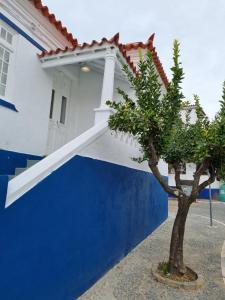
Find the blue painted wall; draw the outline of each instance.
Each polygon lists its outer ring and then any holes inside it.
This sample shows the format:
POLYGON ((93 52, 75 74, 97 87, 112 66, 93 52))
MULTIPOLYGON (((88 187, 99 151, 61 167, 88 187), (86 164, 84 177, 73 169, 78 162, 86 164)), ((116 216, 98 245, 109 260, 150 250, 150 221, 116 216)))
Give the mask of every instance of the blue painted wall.
MULTIPOLYGON (((199 194, 197 198, 198 199, 205 199, 209 200, 209 189, 207 188, 203 190, 199 193, 199 194)), ((218 199, 219 191, 219 189, 212 188, 211 191, 213 200, 214 199, 218 199)), ((174 196, 170 194, 169 193, 169 197, 174 198, 174 196)))
POLYGON ((154 177, 148 173, 92 159, 76 156, 52 174, 23 196, 8 208, 0 212, 0 243, 1 247, 0 264, 0 299, 11 300, 73 300, 80 295, 133 248, 159 226, 168 217, 168 207, 167 194, 163 192, 154 177))
POLYGON ((4 209, 5 205, 6 196, 7 196, 8 183, 9 179, 8 181, 8 176, 6 175, 0 175, 0 212, 4 209))
MULTIPOLYGON (((209 199, 209 190, 208 188, 203 190, 202 190, 198 196, 198 199, 209 199)), ((218 199, 219 193, 219 189, 212 188, 211 190, 212 198, 214 199, 218 199)))
POLYGON ((15 172, 15 168, 19 167, 24 168, 22 167, 26 167, 27 161, 28 159, 33 160, 39 160, 43 157, 33 155, 15 152, 12 151, 0 150, 0 175, 13 175, 15 172))

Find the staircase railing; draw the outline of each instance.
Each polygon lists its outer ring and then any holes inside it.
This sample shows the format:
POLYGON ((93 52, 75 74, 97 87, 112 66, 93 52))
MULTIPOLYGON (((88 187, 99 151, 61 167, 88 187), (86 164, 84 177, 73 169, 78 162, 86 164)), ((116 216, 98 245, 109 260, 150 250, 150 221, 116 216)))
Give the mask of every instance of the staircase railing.
POLYGON ((11 180, 9 181, 5 205, 6 208, 11 205, 15 201, 49 175, 76 155, 83 149, 88 145, 93 142, 96 138, 104 134, 108 127, 107 122, 103 122, 97 124, 79 136, 51 154, 33 166, 11 180))

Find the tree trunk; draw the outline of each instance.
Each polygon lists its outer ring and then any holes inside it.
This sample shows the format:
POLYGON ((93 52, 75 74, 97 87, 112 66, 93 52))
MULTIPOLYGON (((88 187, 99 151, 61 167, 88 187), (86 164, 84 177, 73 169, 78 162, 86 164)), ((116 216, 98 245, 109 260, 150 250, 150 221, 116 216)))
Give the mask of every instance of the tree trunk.
POLYGON ((171 274, 182 275, 186 272, 186 270, 183 259, 183 243, 184 239, 185 225, 188 213, 191 203, 188 198, 183 197, 178 199, 178 209, 177 213, 173 227, 171 239, 170 249, 169 264, 169 270, 171 274))

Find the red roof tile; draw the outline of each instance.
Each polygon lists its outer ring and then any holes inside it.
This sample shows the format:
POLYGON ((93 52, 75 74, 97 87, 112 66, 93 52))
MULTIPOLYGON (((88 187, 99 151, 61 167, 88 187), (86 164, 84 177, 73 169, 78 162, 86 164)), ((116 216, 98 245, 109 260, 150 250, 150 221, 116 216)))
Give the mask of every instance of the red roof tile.
POLYGON ((44 58, 42 57, 54 55, 59 53, 62 52, 62 53, 71 52, 75 50, 80 50, 93 47, 94 46, 100 46, 104 44, 113 44, 118 47, 123 56, 135 74, 137 74, 137 70, 130 58, 127 54, 125 49, 124 49, 122 44, 119 44, 119 33, 118 33, 115 35, 110 39, 105 38, 105 37, 99 42, 98 42, 95 40, 94 40, 90 43, 86 43, 74 45, 73 47, 66 47, 63 49, 57 48, 59 49, 48 51, 43 51, 39 56, 39 58, 44 58))
POLYGON ((119 43, 119 32, 110 39, 105 38, 105 37, 99 42, 98 43, 95 39, 90 43, 77 44, 72 47, 66 47, 63 49, 57 48, 59 49, 48 51, 43 51, 39 56, 39 58, 44 58, 42 57, 48 56, 55 55, 61 52, 63 53, 67 52, 71 52, 78 49, 83 49, 90 48, 94 46, 100 46, 104 44, 104 43, 109 44, 113 44, 118 47, 118 48, 127 62, 128 64, 136 75, 138 74, 138 71, 136 67, 128 53, 128 51, 132 50, 133 49, 135 50, 139 48, 146 49, 150 50, 152 52, 153 56, 153 60, 155 64, 157 70, 166 88, 168 84, 168 80, 155 48, 153 45, 154 34, 150 36, 150 37, 147 42, 148 43, 139 42, 124 44, 119 43))
POLYGON ((154 46, 153 45, 154 38, 154 34, 152 34, 146 43, 140 42, 129 43, 124 45, 123 46, 126 51, 135 50, 139 49, 137 48, 147 49, 151 51, 152 52, 153 60, 155 64, 157 70, 165 86, 167 87, 169 82, 165 72, 159 58, 154 46))
POLYGON ((44 16, 47 18, 48 18, 49 22, 54 25, 57 30, 60 31, 63 36, 74 46, 79 42, 76 41, 78 40, 74 38, 72 34, 67 31, 67 28, 62 25, 61 21, 57 20, 56 19, 55 15, 50 13, 48 7, 43 5, 41 0, 29 0, 33 3, 37 10, 39 10, 42 14, 44 16))

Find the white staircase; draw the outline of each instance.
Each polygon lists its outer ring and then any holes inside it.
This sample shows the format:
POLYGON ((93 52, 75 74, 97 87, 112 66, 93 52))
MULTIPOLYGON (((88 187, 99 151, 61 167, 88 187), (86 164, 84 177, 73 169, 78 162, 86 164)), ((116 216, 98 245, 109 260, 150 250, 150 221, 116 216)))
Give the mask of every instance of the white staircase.
POLYGON ((27 168, 17 168, 14 176, 13 174, 8 184, 7 194, 5 203, 5 207, 9 206, 18 199, 24 194, 30 190, 45 178, 64 164, 76 155, 83 149, 94 141, 105 132, 107 131, 108 127, 107 122, 101 122, 92 127, 88 130, 79 136, 56 151, 52 153, 40 161, 28 161, 27 168))

